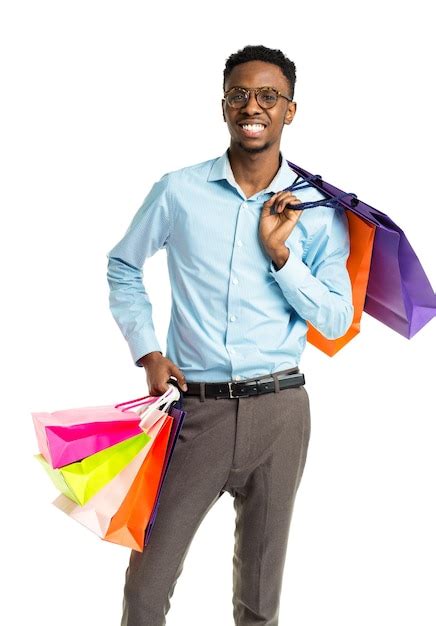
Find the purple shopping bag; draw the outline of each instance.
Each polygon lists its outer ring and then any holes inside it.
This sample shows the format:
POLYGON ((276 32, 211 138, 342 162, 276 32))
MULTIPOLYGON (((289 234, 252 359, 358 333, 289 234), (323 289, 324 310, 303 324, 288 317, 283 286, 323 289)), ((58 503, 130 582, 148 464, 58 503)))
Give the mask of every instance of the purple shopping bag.
POLYGON ((159 484, 156 497, 150 519, 145 531, 144 547, 148 544, 158 512, 160 495, 162 490, 162 487, 166 477, 173 452, 181 429, 187 412, 183 410, 183 396, 182 394, 179 402, 173 404, 169 412, 169 416, 173 417, 173 425, 170 435, 162 473, 159 484))
POLYGON ((376 226, 369 278, 364 307, 364 311, 405 337, 410 339, 436 315, 436 295, 417 256, 402 230, 384 213, 359 200, 355 194, 347 193, 324 181, 320 175, 314 175, 287 160, 291 169, 297 173, 302 180, 297 179, 287 190, 292 191, 307 186, 311 186, 318 190, 326 199, 313 202, 303 202, 297 208, 306 210, 319 205, 329 205, 333 207, 341 207, 354 213, 376 226))

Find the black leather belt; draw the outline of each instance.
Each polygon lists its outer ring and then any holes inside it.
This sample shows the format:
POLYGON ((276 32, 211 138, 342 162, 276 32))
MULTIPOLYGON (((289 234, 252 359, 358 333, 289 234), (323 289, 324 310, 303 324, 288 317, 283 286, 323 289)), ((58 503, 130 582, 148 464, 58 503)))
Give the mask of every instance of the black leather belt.
MULTIPOLYGON (((231 398, 246 397, 254 395, 258 395, 276 391, 276 384, 273 376, 266 376, 256 379, 252 379, 245 381, 236 381, 209 383, 204 383, 204 389, 205 397, 226 398, 231 398)), ((303 373, 298 372, 277 376, 278 388, 280 390, 305 385, 305 378, 303 373)), ((191 395, 201 395, 200 390, 201 383, 187 381, 188 390, 183 392, 184 396, 191 395)))

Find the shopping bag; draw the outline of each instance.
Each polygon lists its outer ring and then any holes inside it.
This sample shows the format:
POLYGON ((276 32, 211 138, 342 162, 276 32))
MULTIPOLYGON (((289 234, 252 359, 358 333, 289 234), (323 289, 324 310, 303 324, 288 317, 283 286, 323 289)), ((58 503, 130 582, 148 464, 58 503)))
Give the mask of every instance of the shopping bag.
POLYGON ((173 427, 170 434, 170 438, 164 461, 163 469, 158 486, 157 494, 149 521, 146 528, 144 542, 144 546, 148 545, 157 516, 159 507, 161 492, 166 479, 171 461, 175 448, 176 443, 186 415, 186 411, 183 410, 183 396, 181 396, 180 402, 172 406, 170 413, 173 419, 173 427))
POLYGON ((354 310, 353 319, 350 327, 344 335, 335 339, 328 339, 308 321, 307 341, 331 357, 335 354, 360 332, 360 326, 367 290, 375 232, 375 226, 351 212, 347 212, 350 240, 350 252, 347 262, 347 268, 350 278, 352 290, 352 299, 354 310))
POLYGON ((58 496, 53 503, 58 508, 105 540, 141 551, 148 541, 156 518, 162 486, 186 413, 183 409, 183 398, 177 384, 170 378, 169 382, 173 383, 169 390, 159 397, 151 396, 115 406, 123 408, 133 402, 143 401, 135 410, 140 429, 152 438, 130 463, 83 505, 75 502, 65 491, 58 496), (135 496, 139 483, 144 487, 141 492, 145 497, 145 501, 135 496))
POLYGON ((139 426, 136 408, 151 404, 156 400, 152 395, 114 405, 92 406, 50 412, 33 412, 32 416, 38 443, 39 451, 52 468, 58 468, 82 459, 142 432, 139 426))
POLYGON ((143 432, 142 433, 83 459, 83 460, 60 468, 52 469, 41 454, 35 456, 41 463, 56 487, 60 488, 62 492, 76 502, 83 505, 130 463, 133 459, 150 440, 150 436, 143 432))
POLYGON ((302 180, 296 180, 287 190, 291 191, 308 186, 314 187, 324 198, 313 202, 304 202, 298 205, 298 209, 305 210, 321 205, 345 209, 346 213, 351 213, 375 226, 375 232, 370 269, 364 305, 364 311, 405 337, 410 339, 436 315, 436 295, 417 256, 403 231, 388 215, 359 200, 355 194, 345 192, 298 166, 288 161, 289 167, 297 173, 302 180))
POLYGON ((167 420, 146 457, 133 483, 120 507, 111 520, 109 527, 103 539, 140 551, 143 550, 145 530, 150 519, 156 497, 172 424, 172 418, 168 416, 167 420))
POLYGON ((54 500, 53 504, 65 513, 102 538, 104 537, 109 527, 112 518, 120 507, 146 458, 166 421, 168 415, 164 414, 146 433, 150 436, 150 440, 131 462, 116 476, 85 504, 81 506, 68 497, 62 493, 54 500))

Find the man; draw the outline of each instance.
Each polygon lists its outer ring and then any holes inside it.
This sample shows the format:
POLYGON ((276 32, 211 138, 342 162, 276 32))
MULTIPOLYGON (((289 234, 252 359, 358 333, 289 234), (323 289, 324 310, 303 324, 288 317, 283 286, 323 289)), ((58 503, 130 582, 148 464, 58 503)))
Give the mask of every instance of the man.
MULTIPOLYGON (((238 626, 277 625, 284 563, 294 499, 304 468, 310 434, 309 400, 298 364, 306 342, 307 320, 328 338, 343 336, 352 322, 353 310, 350 281, 346 267, 349 245, 346 215, 325 205, 305 211, 296 209, 301 200, 317 200, 323 196, 309 186, 295 194, 287 189, 298 179, 280 152, 281 133, 295 116, 295 65, 279 51, 260 46, 248 46, 227 58, 224 74, 223 116, 230 133, 230 147, 221 157, 165 174, 152 188, 121 241, 109 252, 108 273, 111 310, 128 343, 135 365, 145 367, 150 395, 161 395, 169 386, 168 379, 173 375, 184 392, 184 408, 187 412, 161 494, 159 510, 151 538, 143 553, 132 551, 124 592, 122 626, 163 626, 188 548, 203 518, 225 490, 234 498, 236 521, 233 567, 233 620, 238 626), (142 283, 142 268, 146 258, 165 247, 172 293, 172 308, 167 340, 167 355, 163 356, 154 331, 150 301, 142 283)), ((208 624, 211 616, 192 613, 192 624, 208 624)), ((211 567, 206 576, 219 590, 211 567)))

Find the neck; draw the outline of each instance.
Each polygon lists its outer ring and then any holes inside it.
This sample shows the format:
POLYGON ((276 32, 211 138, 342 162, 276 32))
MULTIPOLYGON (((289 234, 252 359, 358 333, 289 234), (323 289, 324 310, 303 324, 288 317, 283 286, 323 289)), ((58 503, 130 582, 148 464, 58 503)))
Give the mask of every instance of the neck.
POLYGON ((235 180, 244 191, 248 190, 249 194, 251 195, 269 186, 269 185, 276 175, 280 166, 280 155, 279 146, 274 146, 260 152, 247 152, 236 145, 231 143, 227 152, 229 160, 235 180))

